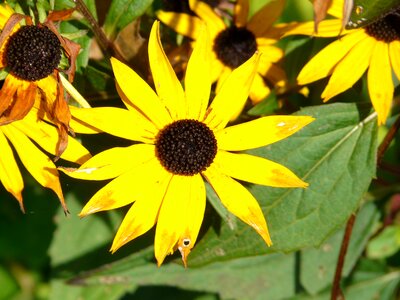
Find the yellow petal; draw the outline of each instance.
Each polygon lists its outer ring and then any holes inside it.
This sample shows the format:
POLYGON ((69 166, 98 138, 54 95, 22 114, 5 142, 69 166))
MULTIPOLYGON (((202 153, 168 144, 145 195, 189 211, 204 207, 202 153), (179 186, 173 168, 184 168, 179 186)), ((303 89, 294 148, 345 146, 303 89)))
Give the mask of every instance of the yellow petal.
MULTIPOLYGON (((14 122, 13 125, 16 129, 17 128, 27 136, 38 144, 42 148, 46 151, 54 155, 56 154, 58 145, 59 135, 57 128, 37 118, 37 116, 33 110, 22 120, 14 122)), ((62 160, 63 159, 81 164, 91 157, 90 152, 85 148, 78 142, 72 137, 68 137, 68 146, 61 156, 62 160)))
POLYGON ((333 0, 335 1, 331 1, 331 4, 327 12, 329 14, 337 18, 342 19, 343 17, 343 11, 344 1, 342 0, 333 0))
POLYGON ((14 13, 13 9, 6 3, 2 3, 1 5, 0 3, 0 29, 3 29, 10 16, 14 13))
POLYGON ((281 16, 283 9, 285 5, 285 0, 273 0, 259 10, 250 20, 247 25, 247 29, 254 33, 257 37, 261 36, 266 33, 275 21, 281 16))
MULTIPOLYGON (((12 194, 18 201, 22 210, 24 210, 23 207, 22 191, 24 187, 23 180, 17 164, 12 150, 4 135, 0 129, 0 147, 1 151, 0 168, 0 179, 6 190, 12 194)), ((1 129, 8 125, 0 127, 1 129)))
POLYGON ((234 10, 234 22, 237 28, 238 27, 245 27, 247 23, 247 19, 249 14, 249 0, 238 0, 235 5, 234 10))
POLYGON ((386 42, 377 41, 371 57, 368 73, 368 89, 372 104, 378 115, 378 125, 381 125, 385 123, 390 111, 393 97, 394 89, 391 67, 389 57, 389 46, 386 42))
POLYGON ((75 108, 71 107, 71 113, 75 119, 87 124, 109 134, 134 141, 140 141, 150 143, 152 143, 158 131, 154 124, 137 111, 110 107, 86 108, 75 108))
POLYGON ((193 0, 189 0, 189 4, 191 9, 192 10, 205 22, 206 22, 208 30, 209 30, 211 37, 215 37, 218 33, 226 28, 226 26, 223 21, 221 17, 216 14, 211 7, 204 2, 203 1, 193 0))
POLYGON ((203 120, 204 115, 207 108, 210 96, 211 86, 211 68, 209 44, 209 39, 207 29, 204 25, 197 40, 193 51, 188 62, 185 78, 186 108, 187 114, 186 116, 188 119, 203 120))
POLYGON ((134 71, 129 67, 115 58, 111 58, 111 62, 113 70, 117 83, 117 85, 126 97, 122 97, 129 110, 135 110, 139 109, 144 114, 160 129, 171 122, 171 118, 168 113, 165 107, 156 94, 144 80, 134 71))
POLYGON ((211 185, 226 208, 237 217, 255 229, 262 237, 268 246, 272 246, 272 242, 268 230, 266 222, 260 207, 257 201, 247 189, 239 183, 217 169, 215 165, 211 165, 203 174, 211 185))
POLYGON ((327 46, 323 49, 306 64, 298 76, 297 81, 299 85, 304 85, 309 83, 320 79, 326 77, 332 73, 335 66, 353 47, 363 39, 365 39, 365 35, 362 30, 358 30, 353 33, 346 36, 334 42, 327 46))
POLYGON ((252 84, 249 96, 252 101, 253 104, 256 104, 260 102, 267 97, 270 93, 270 89, 267 85, 262 77, 258 74, 256 74, 254 78, 253 84, 252 84))
POLYGON ((185 266, 187 257, 194 245, 196 241, 198 234, 204 215, 206 198, 204 182, 200 174, 192 176, 181 176, 177 175, 173 176, 170 183, 162 204, 157 223, 155 239, 155 254, 158 264, 161 265, 167 255, 172 254, 174 250, 178 249, 181 253, 185 266))
POLYGON ((161 179, 161 173, 163 170, 158 169, 156 158, 145 162, 141 165, 124 173, 117 177, 98 191, 88 202, 82 210, 79 217, 83 217, 100 211, 116 209, 138 200, 143 201, 150 201, 150 198, 144 198, 145 194, 147 196, 151 192, 155 192, 154 185, 156 181, 161 179))
POLYGON ((352 87, 364 73, 368 67, 373 49, 376 43, 375 39, 367 37, 356 44, 344 57, 336 66, 334 69, 331 77, 321 96, 326 101, 335 96, 352 87))
POLYGON ((256 156, 245 154, 232 153, 224 151, 219 151, 215 157, 214 162, 218 167, 221 172, 231 177, 241 180, 256 184, 275 187, 307 187, 308 185, 287 168, 275 162, 256 156))
POLYGON ((396 40, 389 44, 389 55, 391 63, 392 68, 396 75, 399 80, 400 80, 400 41, 396 40))
POLYGON ((346 30, 342 29, 342 21, 339 19, 331 19, 327 20, 324 20, 319 23, 318 28, 318 33, 315 33, 314 28, 314 21, 296 24, 292 24, 288 29, 282 36, 285 37, 291 35, 307 35, 317 37, 337 37, 340 35, 345 35, 356 31, 358 30, 346 30))
POLYGON ((73 168, 60 168, 61 171, 74 178, 88 180, 102 180, 114 178, 131 169, 139 167, 155 157, 155 146, 146 144, 136 144, 128 147, 117 147, 105 150, 94 156, 77 169, 73 168))
POLYGON ((42 152, 21 132, 9 126, 2 126, 2 130, 3 132, 14 147, 21 161, 30 174, 44 187, 52 189, 58 197, 65 211, 67 211, 59 180, 59 174, 53 162, 42 152))
POLYGON ((258 45, 258 50, 259 50, 261 54, 260 61, 260 66, 261 66, 265 63, 269 63, 273 62, 275 63, 282 59, 284 55, 284 51, 280 48, 274 46, 268 45, 258 45))
POLYGON ((197 17, 182 13, 169 12, 161 11, 161 10, 156 12, 156 16, 161 22, 174 29, 178 33, 191 38, 192 39, 197 39, 200 34, 202 24, 202 20, 197 17))
POLYGON ((239 151, 261 147, 281 140, 293 134, 314 120, 314 118, 307 116, 267 116, 252 121, 229 127, 215 133, 219 150, 239 151))
POLYGON ((251 86, 258 66, 259 58, 259 54, 255 53, 250 59, 234 70, 226 80, 217 94, 206 113, 205 123, 213 130, 218 130, 224 128, 229 121, 244 105, 248 97, 251 86))
POLYGON ((223 70, 227 68, 216 56, 214 52, 212 52, 211 57, 212 57, 211 62, 211 81, 214 82, 218 80, 219 80, 220 77, 223 70))
POLYGON ((169 113, 172 119, 176 120, 181 118, 185 118, 186 113, 185 108, 185 98, 183 89, 162 47, 159 30, 159 21, 155 21, 151 30, 148 49, 150 66, 156 90, 159 97, 169 113))

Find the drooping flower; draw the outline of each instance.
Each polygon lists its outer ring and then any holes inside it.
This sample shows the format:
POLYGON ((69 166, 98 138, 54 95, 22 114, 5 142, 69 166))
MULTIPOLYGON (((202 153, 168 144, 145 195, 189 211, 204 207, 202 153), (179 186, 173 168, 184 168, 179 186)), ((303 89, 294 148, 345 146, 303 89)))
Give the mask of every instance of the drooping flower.
POLYGON ((248 20, 249 10, 249 0, 237 0, 234 11, 234 22, 230 26, 226 25, 221 17, 215 13, 211 7, 204 2, 196 0, 189 0, 190 8, 197 16, 187 14, 161 11, 157 12, 157 17, 164 23, 179 33, 192 39, 197 40, 203 20, 207 25, 210 32, 212 54, 212 82, 217 81, 217 92, 233 70, 251 57, 257 51, 262 54, 253 83, 250 90, 249 96, 254 104, 260 102, 271 93, 270 87, 274 86, 282 88, 285 84, 286 78, 285 71, 276 63, 283 58, 283 51, 274 45, 282 35, 284 31, 282 26, 273 26, 274 22, 278 19, 284 7, 285 0, 274 0, 267 4, 248 20))
POLYGON ((237 152, 270 144, 292 135, 314 119, 307 116, 272 116, 229 127, 225 127, 232 115, 246 100, 258 65, 259 54, 255 53, 251 58, 232 72, 216 95, 212 103, 208 107, 211 85, 211 70, 207 30, 199 28, 199 36, 192 54, 189 60, 185 78, 184 91, 162 48, 159 33, 159 24, 156 20, 151 30, 149 42, 149 57, 156 93, 130 68, 113 57, 111 61, 120 95, 127 109, 105 108, 72 109, 73 118, 77 118, 81 124, 88 124, 110 134, 137 142, 131 146, 112 148, 96 155, 77 169, 60 168, 70 176, 78 179, 95 180, 113 179, 95 194, 81 211, 80 217, 100 211, 114 209, 133 203, 121 224, 111 247, 112 252, 149 230, 157 223, 155 237, 155 256, 160 266, 166 257, 178 249, 185 265, 188 256, 196 241, 203 218, 206 202, 205 179, 210 183, 227 209, 256 230, 268 245, 272 244, 265 219, 256 199, 238 180, 278 187, 306 187, 307 185, 287 168, 266 159, 237 152))
POLYGON ((320 96, 326 101, 350 88, 367 72, 368 91, 372 104, 378 115, 378 124, 384 124, 390 112, 394 90, 394 85, 392 75, 392 69, 400 80, 400 33, 399 26, 400 22, 399 9, 388 14, 371 24, 361 28, 349 30, 342 30, 342 22, 343 0, 334 0, 331 8, 328 12, 339 19, 324 20, 319 24, 318 33, 314 32, 314 22, 307 22, 294 27, 285 34, 288 35, 301 34, 319 37, 341 37, 324 48, 309 61, 303 68, 297 78, 298 84, 305 85, 323 78, 330 76, 329 82, 320 96))
POLYGON ((42 24, 34 25, 30 17, 15 13, 8 4, 4 3, 0 5, 0 70, 8 72, 0 92, 0 125, 8 124, 14 121, 23 119, 33 107, 35 102, 39 102, 47 118, 58 127, 59 139, 57 150, 57 157, 61 155, 67 146, 70 116, 68 105, 64 97, 64 90, 58 76, 58 68, 63 52, 70 58, 70 69, 66 71, 72 81, 74 73, 74 61, 79 50, 78 45, 62 37, 57 31, 52 21, 57 19, 66 17, 71 11, 56 12, 50 13, 46 21, 42 24), (19 21, 25 19, 26 25, 20 25, 19 21))
MULTIPOLYGON (((24 211, 23 199, 22 194, 24 187, 24 182, 15 157, 13 148, 26 169, 41 185, 54 191, 66 212, 67 210, 59 180, 59 174, 57 168, 45 152, 55 155, 59 140, 57 129, 49 123, 42 120, 42 111, 35 106, 20 120, 5 124, 0 126, 0 180, 4 187, 18 200, 21 210, 24 211)), ((69 146, 63 153, 60 158, 81 164, 89 158, 90 154, 84 147, 71 137, 68 137, 69 146)))

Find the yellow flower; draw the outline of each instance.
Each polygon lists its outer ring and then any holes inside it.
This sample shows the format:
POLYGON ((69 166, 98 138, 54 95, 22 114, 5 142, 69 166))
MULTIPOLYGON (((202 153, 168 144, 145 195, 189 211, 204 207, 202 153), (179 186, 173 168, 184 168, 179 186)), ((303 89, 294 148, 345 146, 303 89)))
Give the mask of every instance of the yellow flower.
POLYGON ((157 223, 155 238, 155 256, 160 266, 167 255, 180 250, 185 266, 188 254, 195 244, 204 214, 206 199, 204 179, 210 183, 227 209, 256 230, 269 246, 271 241, 264 216, 256 200, 248 190, 235 179, 253 183, 278 187, 304 187, 308 185, 286 168, 272 161, 246 154, 241 154, 237 152, 273 143, 293 134, 313 120, 307 116, 270 116, 226 128, 232 113, 246 101, 257 66, 259 57, 257 53, 230 74, 208 108, 211 83, 208 38, 206 29, 199 29, 199 37, 194 50, 189 60, 183 89, 166 56, 159 37, 159 23, 155 22, 151 30, 148 49, 151 70, 157 94, 130 68, 113 57, 111 61, 120 94, 127 109, 107 108, 72 109, 73 117, 102 131, 137 142, 129 147, 112 148, 98 154, 77 169, 61 169, 73 178, 92 180, 114 179, 93 196, 81 211, 80 216, 133 204, 122 222, 111 247, 112 252, 149 230, 157 223))
POLYGON ((395 11, 385 16, 373 23, 362 28, 350 30, 342 30, 342 14, 343 0, 333 1, 329 14, 340 18, 322 21, 319 25, 317 34, 313 32, 313 21, 301 24, 288 31, 285 35, 302 34, 311 35, 319 37, 337 37, 341 32, 343 36, 325 47, 306 64, 298 76, 298 84, 304 85, 328 76, 331 76, 327 85, 322 93, 322 98, 326 101, 352 87, 363 75, 367 70, 367 82, 370 99, 378 115, 378 124, 384 124, 390 112, 394 90, 392 75, 392 69, 400 80, 400 33, 398 29, 399 11, 395 11))
MULTIPOLYGON (((64 17, 67 12, 60 13, 54 12, 50 14, 44 24, 33 25, 30 17, 16 14, 9 5, 2 3, 0 7, 0 69, 8 72, 0 91, 0 125, 23 119, 37 102, 41 105, 47 117, 58 127, 59 137, 57 156, 60 156, 67 146, 70 116, 70 112, 67 103, 64 98, 64 90, 58 78, 58 66, 61 59, 63 49, 68 52, 71 61, 75 59, 75 55, 79 50, 76 44, 60 36, 51 21, 55 17, 64 17), (18 24, 24 18, 27 25, 18 24)), ((74 68, 72 67, 68 72, 72 81, 74 68)))
POLYGON ((284 32, 283 27, 273 25, 280 15, 284 7, 284 0, 271 1, 248 20, 249 0, 237 0, 234 11, 234 24, 228 27, 220 16, 215 13, 212 8, 202 1, 189 0, 190 9, 198 16, 187 15, 189 14, 159 11, 156 16, 164 23, 183 35, 195 40, 198 38, 202 22, 206 23, 210 33, 212 53, 212 82, 217 81, 217 92, 219 91, 223 83, 234 69, 246 61, 257 51, 262 53, 255 77, 250 90, 249 96, 254 104, 259 102, 271 93, 269 85, 281 87, 285 85, 286 77, 285 73, 276 63, 283 58, 283 49, 273 46, 284 32))
MULTIPOLYGON (((59 180, 59 174, 56 167, 49 157, 42 150, 55 154, 59 140, 57 130, 55 127, 41 120, 42 111, 38 110, 34 107, 27 114, 22 120, 12 122, 6 125, 0 125, 0 180, 8 192, 10 192, 18 201, 23 212, 24 210, 22 193, 24 186, 22 177, 12 149, 13 148, 28 172, 43 186, 49 188, 55 192, 59 199, 65 211, 67 211, 59 180)), ((63 153, 60 158, 81 164, 88 159, 90 155, 85 148, 72 138, 68 138, 69 146, 63 153)))

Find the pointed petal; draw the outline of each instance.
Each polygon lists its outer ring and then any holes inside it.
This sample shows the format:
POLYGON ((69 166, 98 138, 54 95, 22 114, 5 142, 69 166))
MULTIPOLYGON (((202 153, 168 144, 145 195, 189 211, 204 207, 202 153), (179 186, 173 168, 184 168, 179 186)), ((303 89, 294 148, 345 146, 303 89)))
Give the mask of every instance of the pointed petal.
POLYGON ((395 40, 389 44, 389 55, 391 63, 392 68, 396 75, 399 80, 400 80, 400 41, 395 40))
POLYGON ((211 185, 226 208, 237 217, 255 229, 262 237, 268 246, 272 246, 272 242, 268 230, 266 222, 260 207, 257 201, 247 189, 239 183, 217 169, 215 165, 211 165, 203 174, 211 185))
MULTIPOLYGON (((160 208, 162 202, 172 175, 165 171, 159 163, 157 167, 152 166, 147 168, 147 172, 141 181, 134 181, 139 183, 143 186, 138 186, 132 197, 135 201, 135 202, 129 210, 120 226, 112 244, 111 251, 114 252, 122 246, 139 236, 143 234, 153 227, 157 220, 160 208)), ((140 173, 138 179, 140 179, 140 173)))
POLYGON ((212 39, 221 31, 225 29, 226 27, 221 17, 216 14, 211 7, 204 2, 203 1, 195 0, 189 0, 189 4, 191 9, 192 10, 206 23, 212 39))
POLYGON ((309 22, 295 24, 291 24, 291 25, 285 33, 284 31, 283 37, 291 35, 306 35, 316 37, 337 37, 340 35, 344 35, 358 31, 358 29, 354 30, 348 30, 342 29, 342 21, 339 19, 330 19, 328 20, 324 20, 319 23, 318 27, 318 31, 316 34, 314 30, 315 29, 313 21, 309 22))
POLYGON ((136 144, 128 147, 117 147, 105 150, 94 156, 77 169, 73 168, 58 168, 63 172, 73 178, 88 180, 102 180, 114 178, 131 169, 139 167, 155 157, 155 145, 140 144, 136 144))
POLYGON ((213 130, 218 130, 224 128, 229 121, 244 105, 248 97, 251 86, 258 66, 259 58, 259 54, 255 53, 250 59, 234 70, 226 80, 211 104, 206 113, 205 123, 213 130))
POLYGON ((187 114, 185 118, 199 120, 203 120, 209 101, 211 88, 211 68, 209 44, 209 38, 207 29, 204 25, 197 40, 193 51, 188 62, 185 78, 186 108, 187 114))
POLYGON ((267 45, 259 45, 258 48, 261 54, 260 61, 260 66, 267 62, 268 63, 275 63, 282 59, 284 55, 284 51, 282 49, 275 46, 267 45))
POLYGON ((151 201, 151 197, 147 197, 151 192, 154 197, 155 188, 157 181, 163 179, 167 173, 160 170, 160 166, 155 159, 146 162, 136 168, 122 174, 113 180, 97 192, 88 202, 82 210, 79 217, 82 217, 101 211, 116 209, 136 201, 143 201, 147 202, 151 201))
POLYGON ((365 39, 365 35, 363 31, 357 31, 353 34, 350 34, 330 44, 323 49, 308 62, 303 68, 298 76, 297 81, 299 85, 304 85, 315 81, 328 76, 328 75, 332 74, 333 70, 336 65, 343 57, 347 55, 350 50, 358 43, 363 39, 365 39))
POLYGON ((22 176, 20 172, 17 164, 12 150, 4 135, 0 129, 0 147, 1 151, 0 168, 0 179, 2 183, 6 190, 12 194, 18 201, 22 210, 23 210, 23 206, 22 191, 24 187, 22 176))
POLYGON ((203 180, 200 174, 192 176, 182 176, 176 175, 172 177, 163 201, 158 218, 155 239, 155 254, 158 264, 161 265, 167 255, 172 253, 178 247, 181 252, 185 265, 187 256, 194 245, 203 219, 206 199, 205 188, 203 180))
POLYGON ((378 125, 384 125, 390 112, 394 90, 391 67, 389 57, 389 46, 386 42, 377 41, 371 57, 368 73, 368 89, 372 104, 378 115, 378 125))
POLYGON ((65 211, 67 211, 59 180, 59 174, 53 162, 41 151, 22 133, 20 131, 8 126, 3 126, 2 128, 3 132, 14 147, 20 159, 25 167, 32 176, 44 187, 52 189, 58 197, 65 211))
POLYGON ((172 119, 176 120, 181 118, 185 118, 186 113, 185 108, 185 98, 183 89, 162 47, 159 29, 159 21, 155 21, 151 30, 148 49, 150 66, 156 90, 159 97, 164 104, 172 119))
POLYGON ((156 12, 157 18, 163 23, 170 27, 178 33, 195 40, 197 39, 200 33, 202 24, 203 23, 201 19, 195 16, 192 16, 188 14, 162 11, 161 10, 156 12))
POLYGON ((234 10, 234 22, 237 28, 238 27, 245 27, 247 23, 247 19, 249 14, 249 0, 238 0, 235 5, 234 10))
MULTIPOLYGON (((57 128, 37 118, 37 114, 32 111, 22 120, 14 122, 13 126, 22 132, 31 139, 37 143, 41 147, 46 151, 54 155, 56 154, 58 143, 58 137, 59 139, 57 128)), ((75 162, 80 164, 89 159, 91 155, 86 148, 85 148, 78 142, 72 137, 68 137, 68 146, 61 156, 61 158, 70 161, 75 162)))
POLYGON ((152 143, 158 131, 154 124, 151 122, 140 113, 136 111, 110 107, 86 108, 77 108, 71 107, 71 112, 74 118, 86 124, 90 127, 94 127, 112 135, 131 140, 152 143))
POLYGON ((307 187, 308 185, 287 168, 275 162, 256 156, 245 154, 232 153, 224 151, 219 151, 215 157, 214 162, 218 167, 221 172, 231 177, 248 182, 267 186, 287 188, 288 187, 307 187))
POLYGON ((252 121, 229 127, 215 133, 219 149, 230 151, 239 151, 256 148, 271 144, 290 136, 314 120, 314 118, 307 116, 266 116, 252 121))
POLYGON ((331 77, 321 96, 326 101, 335 96, 352 87, 362 76, 368 67, 373 49, 376 43, 375 39, 368 37, 358 42, 336 66, 334 69, 331 77), (353 67, 357 65, 357 68, 353 67))
POLYGON ((139 110, 151 120, 156 127, 160 129, 171 122, 171 118, 168 113, 165 107, 156 94, 144 80, 134 71, 129 67, 115 58, 111 58, 111 62, 113 70, 117 83, 117 85, 126 97, 124 102, 130 110, 139 110))
POLYGON ((264 35, 276 20, 281 16, 283 9, 285 5, 285 0, 273 0, 259 10, 250 20, 247 25, 247 29, 254 33, 258 37, 264 35))
POLYGON ((267 97, 270 93, 270 89, 267 85, 262 77, 258 74, 256 74, 250 91, 249 96, 252 101, 253 105, 260 102, 267 97))

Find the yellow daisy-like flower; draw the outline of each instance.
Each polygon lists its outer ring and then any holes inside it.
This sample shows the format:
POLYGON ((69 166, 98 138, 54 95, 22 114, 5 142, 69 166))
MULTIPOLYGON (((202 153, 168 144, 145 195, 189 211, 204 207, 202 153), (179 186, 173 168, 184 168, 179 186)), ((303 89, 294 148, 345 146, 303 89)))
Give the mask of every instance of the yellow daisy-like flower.
POLYGON ((256 230, 269 246, 271 241, 263 214, 256 200, 248 190, 235 179, 253 183, 278 187, 304 187, 308 185, 285 167, 266 159, 237 152, 270 144, 292 135, 314 119, 307 116, 272 116, 229 127, 225 127, 233 113, 246 101, 257 66, 259 58, 257 53, 230 74, 208 108, 208 104, 211 88, 209 42, 206 30, 200 29, 195 48, 189 60, 183 89, 166 56, 159 37, 159 23, 155 22, 150 33, 149 46, 149 60, 157 94, 131 68, 112 57, 111 62, 121 96, 127 109, 111 108, 72 109, 73 118, 78 118, 83 125, 88 124, 105 132, 134 141, 139 142, 128 147, 110 149, 98 154, 77 169, 61 169, 73 178, 92 180, 114 179, 93 196, 81 211, 80 216, 124 206, 134 202, 124 219, 115 237, 111 248, 112 252, 149 230, 157 223, 155 238, 155 256, 160 266, 167 255, 179 250, 185 265, 188 256, 196 241, 203 218, 206 202, 205 179, 210 183, 227 209, 256 230))
MULTIPOLYGON (((59 141, 57 129, 40 118, 44 112, 33 107, 22 120, 12 122, 6 125, 0 125, 0 180, 8 192, 10 192, 18 201, 23 212, 24 210, 22 192, 24 188, 23 179, 14 155, 14 149, 25 168, 41 185, 54 191, 58 197, 65 211, 67 210, 60 184, 58 170, 52 161, 43 150, 54 155, 59 141)), ((69 137, 68 140, 69 146, 60 157, 63 159, 81 164, 90 157, 89 152, 80 144, 75 140, 69 137)))
POLYGON ((197 16, 180 13, 158 11, 157 16, 161 21, 181 34, 195 40, 198 38, 202 22, 206 23, 210 33, 212 54, 212 82, 218 81, 216 89, 218 93, 223 83, 234 69, 245 62, 257 51, 262 53, 255 77, 250 90, 249 96, 254 104, 259 102, 269 95, 271 91, 267 83, 271 86, 284 87, 286 79, 285 71, 276 64, 284 55, 282 49, 273 46, 284 32, 283 27, 273 26, 274 22, 278 19, 284 7, 285 1, 281 0, 271 1, 248 20, 249 0, 237 0, 234 11, 234 23, 228 27, 220 16, 215 13, 211 7, 202 1, 194 0, 189 0, 190 7, 197 16))
POLYGON ((33 107, 36 101, 40 101, 47 118, 58 127, 59 139, 57 150, 57 156, 61 155, 67 146, 70 116, 70 112, 67 103, 64 98, 64 91, 58 77, 58 66, 61 59, 63 48, 71 58, 71 67, 69 71, 70 79, 73 78, 74 55, 78 50, 77 45, 60 36, 51 22, 51 17, 63 17, 65 13, 52 13, 44 24, 33 25, 30 17, 16 14, 9 5, 2 3, 0 7, 0 69, 8 72, 0 91, 0 125, 4 125, 14 121, 23 119, 33 107), (27 25, 18 24, 24 18, 27 25))
POLYGON ((328 12, 339 19, 326 20, 319 23, 318 33, 314 33, 314 22, 309 22, 301 24, 288 31, 286 35, 300 34, 311 35, 318 37, 336 37, 340 34, 344 35, 323 49, 306 64, 298 76, 298 84, 305 85, 325 77, 331 76, 327 85, 322 93, 322 98, 326 101, 352 87, 363 75, 367 70, 367 79, 369 95, 374 108, 378 115, 378 124, 384 124, 390 112, 394 89, 392 70, 400 80, 400 32, 398 28, 399 20, 399 10, 395 11, 386 15, 375 22, 362 28, 350 30, 342 30, 342 20, 343 0, 333 1, 332 7, 328 12))

